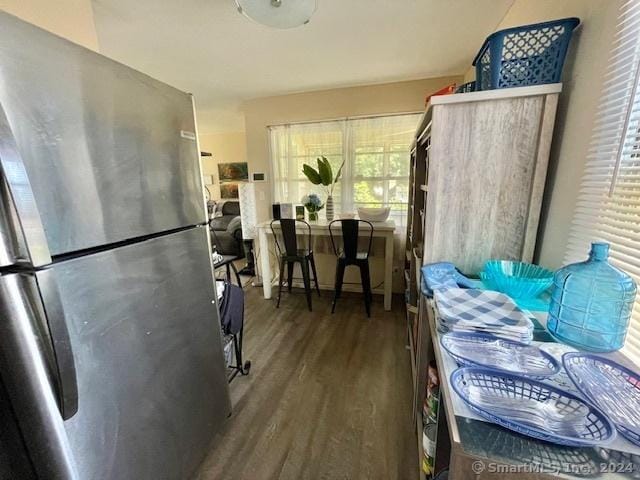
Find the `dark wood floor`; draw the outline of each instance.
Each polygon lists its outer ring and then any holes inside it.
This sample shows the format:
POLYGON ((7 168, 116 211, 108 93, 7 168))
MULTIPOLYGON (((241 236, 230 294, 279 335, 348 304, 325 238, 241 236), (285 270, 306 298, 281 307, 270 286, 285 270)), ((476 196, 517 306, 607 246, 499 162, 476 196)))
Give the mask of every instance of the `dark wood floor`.
POLYGON ((330 312, 330 292, 322 292, 322 298, 314 297, 314 312, 309 313, 302 294, 284 294, 280 308, 275 309, 275 301, 263 299, 260 288, 246 287, 245 355, 253 364, 250 376, 237 378, 230 387, 235 411, 220 433, 198 476, 197 480, 328 479, 348 479, 413 480, 418 477, 417 444, 411 422, 411 385, 409 353, 405 348, 406 323, 400 298, 395 299, 392 312, 384 312, 381 297, 375 296, 371 319, 366 319, 361 295, 345 295, 333 316, 330 312))

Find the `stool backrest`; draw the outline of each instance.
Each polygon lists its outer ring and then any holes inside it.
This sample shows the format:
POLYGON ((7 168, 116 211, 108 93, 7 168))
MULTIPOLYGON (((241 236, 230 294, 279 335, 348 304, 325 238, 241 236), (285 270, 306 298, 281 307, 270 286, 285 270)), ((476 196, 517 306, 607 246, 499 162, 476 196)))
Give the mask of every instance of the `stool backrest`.
POLYGON ((372 240, 374 228, 371 222, 365 220, 353 219, 338 219, 329 223, 328 227, 332 245, 335 255, 339 256, 342 252, 347 259, 356 259, 358 252, 358 242, 360 235, 360 228, 363 227, 369 231, 368 238, 367 255, 370 255, 372 244, 372 240), (343 251, 339 252, 336 246, 336 240, 334 236, 335 224, 340 223, 342 233, 343 251))
POLYGON ((306 228, 305 236, 307 237, 306 248, 310 250, 311 242, 311 227, 306 221, 293 219, 281 219, 279 220, 272 220, 270 226, 273 234, 276 247, 279 255, 296 256, 298 255, 298 235, 296 231, 298 224, 304 229, 306 228), (283 244, 282 246, 278 240, 278 234, 274 228, 274 224, 279 224, 282 237, 283 244))

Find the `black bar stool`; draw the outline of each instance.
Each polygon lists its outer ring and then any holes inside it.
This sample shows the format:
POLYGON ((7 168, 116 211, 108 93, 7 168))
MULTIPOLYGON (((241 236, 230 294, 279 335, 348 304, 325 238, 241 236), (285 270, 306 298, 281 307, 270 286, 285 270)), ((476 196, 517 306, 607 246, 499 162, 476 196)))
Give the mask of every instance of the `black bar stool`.
POLYGON ((280 268, 277 307, 278 309, 280 303, 282 286, 284 275, 284 268, 286 263, 288 270, 288 291, 291 292, 292 286, 294 266, 296 262, 300 263, 302 272, 304 285, 307 301, 309 311, 312 311, 310 276, 309 265, 313 273, 314 281, 318 296, 320 292, 317 276, 316 267, 311 246, 311 227, 305 220, 283 219, 278 220, 273 220, 270 224, 279 258, 280 268), (306 249, 299 249, 296 230, 297 223, 307 228, 306 238, 307 236, 306 249), (282 235, 284 246, 284 251, 278 241, 278 237, 274 228, 274 223, 279 223, 282 235))
POLYGON ((370 317, 370 311, 372 299, 370 276, 369 263, 368 259, 371 251, 373 234, 374 229, 372 223, 364 220, 350 219, 339 219, 330 222, 328 226, 332 245, 334 252, 337 257, 335 288, 334 298, 332 306, 332 313, 334 313, 337 301, 341 294, 345 270, 347 266, 354 265, 359 267, 361 275, 361 280, 367 316, 370 317), (361 225, 365 226, 369 231, 369 236, 367 250, 363 252, 358 252, 358 243, 361 225), (342 232, 343 248, 339 250, 336 245, 332 228, 336 223, 340 223, 342 232))

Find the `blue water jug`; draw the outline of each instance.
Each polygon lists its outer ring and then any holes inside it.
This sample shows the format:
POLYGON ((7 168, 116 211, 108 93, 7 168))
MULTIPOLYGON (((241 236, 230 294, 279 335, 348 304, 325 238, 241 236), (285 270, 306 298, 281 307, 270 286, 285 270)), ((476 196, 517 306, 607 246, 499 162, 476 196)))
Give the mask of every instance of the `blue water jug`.
POLYGON ((563 342, 583 349, 599 352, 606 352, 618 350, 623 346, 632 311, 636 293, 636 285, 631 277, 608 263, 609 243, 592 243, 588 261, 568 265, 557 271, 554 277, 547 328, 554 337, 563 342))

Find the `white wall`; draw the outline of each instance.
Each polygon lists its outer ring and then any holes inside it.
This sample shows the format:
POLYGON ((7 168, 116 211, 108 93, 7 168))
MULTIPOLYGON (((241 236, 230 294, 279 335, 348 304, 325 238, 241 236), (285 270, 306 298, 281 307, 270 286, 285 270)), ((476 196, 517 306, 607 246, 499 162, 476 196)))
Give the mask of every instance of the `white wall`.
MULTIPOLYGON (((342 117, 402 112, 424 111, 426 96, 453 82, 462 82, 462 76, 451 76, 393 83, 334 89, 255 99, 244 103, 248 165, 252 172, 269 172, 269 151, 267 126, 271 125, 314 120, 333 119, 342 117)), ((260 205, 258 216, 260 222, 270 218, 271 191, 269 181, 256 186, 260 205)))
POLYGON ((516 0, 502 21, 496 29, 573 16, 580 17, 582 24, 574 35, 563 73, 564 88, 560 98, 557 120, 551 154, 544 209, 538 241, 538 261, 549 268, 556 268, 562 265, 573 213, 575 207, 587 154, 589 139, 596 111, 604 73, 612 43, 620 0, 516 0))
POLYGON ((93 14, 91 0, 0 0, 0 9, 1 9, 26 21, 90 49, 98 52, 98 43, 93 14))
POLYGON ((220 199, 220 187, 217 167, 218 163, 241 162, 247 161, 246 148, 246 136, 244 132, 227 132, 229 133, 206 134, 199 134, 200 149, 213 154, 211 157, 202 157, 203 175, 212 175, 214 180, 213 184, 207 186, 211 192, 212 198, 216 200, 220 199))

